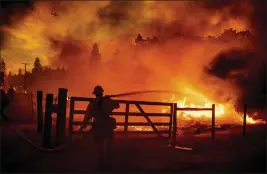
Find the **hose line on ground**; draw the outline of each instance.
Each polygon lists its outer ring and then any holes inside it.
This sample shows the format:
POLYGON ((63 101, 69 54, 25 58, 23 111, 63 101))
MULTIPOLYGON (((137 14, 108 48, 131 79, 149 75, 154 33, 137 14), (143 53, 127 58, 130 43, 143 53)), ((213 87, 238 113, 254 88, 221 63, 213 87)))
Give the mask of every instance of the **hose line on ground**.
POLYGON ((54 148, 49 149, 41 147, 37 145, 31 140, 22 133, 12 126, 11 126, 7 124, 2 124, 5 126, 22 137, 25 141, 35 148, 41 151, 50 152, 52 152, 57 151, 62 149, 68 145, 74 140, 76 139, 71 139, 73 140, 66 143, 61 146, 54 148))

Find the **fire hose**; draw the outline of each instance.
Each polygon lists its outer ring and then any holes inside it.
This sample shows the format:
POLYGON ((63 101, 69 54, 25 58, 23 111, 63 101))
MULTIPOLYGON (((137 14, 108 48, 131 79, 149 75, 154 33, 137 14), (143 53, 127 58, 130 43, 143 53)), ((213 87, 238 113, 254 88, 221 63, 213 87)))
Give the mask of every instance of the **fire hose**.
POLYGON ((72 139, 72 141, 71 141, 68 142, 58 147, 54 148, 44 148, 37 145, 29 138, 24 135, 23 133, 12 126, 11 126, 7 124, 2 124, 14 132, 21 136, 22 139, 24 140, 33 147, 38 150, 48 152, 52 152, 57 151, 62 149, 68 145, 71 144, 69 143, 76 139, 72 139))
MULTIPOLYGON (((49 149, 41 147, 35 144, 32 140, 27 137, 22 133, 12 126, 11 126, 7 124, 2 124, 5 126, 22 137, 25 141, 35 148, 41 151, 50 152, 52 152, 57 151, 62 149, 68 145, 76 139, 74 138, 72 139, 66 143, 58 147, 54 148, 49 148, 49 149)), ((123 93, 111 95, 106 95, 109 97, 121 97, 131 95, 137 95, 135 94, 149 93, 180 93, 176 91, 172 91, 154 90, 148 90, 146 91, 141 91, 133 92, 123 93)), ((83 129, 79 129, 80 132, 83 129)))
POLYGON ((177 94, 181 94, 182 96, 182 93, 177 91, 165 90, 143 90, 145 91, 141 91, 131 92, 123 93, 111 95, 107 95, 107 96, 112 97, 121 97, 131 95, 133 95, 147 93, 164 93, 177 94))

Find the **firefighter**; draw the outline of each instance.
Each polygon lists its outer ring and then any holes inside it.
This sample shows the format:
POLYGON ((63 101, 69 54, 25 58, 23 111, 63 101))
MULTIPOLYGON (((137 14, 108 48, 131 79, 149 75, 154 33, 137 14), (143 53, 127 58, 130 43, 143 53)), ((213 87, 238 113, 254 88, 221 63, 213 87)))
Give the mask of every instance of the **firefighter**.
POLYGON ((116 127, 116 121, 114 118, 110 117, 110 113, 115 109, 120 108, 119 103, 113 100, 108 96, 103 96, 104 89, 99 85, 94 88, 93 94, 96 96, 94 100, 90 102, 86 110, 86 112, 81 129, 87 128, 86 127, 89 121, 93 120, 92 124, 92 128, 91 131, 94 137, 95 142, 97 146, 97 149, 99 157, 99 164, 101 168, 106 164, 106 162, 111 160, 112 154, 112 149, 114 137, 114 130, 116 127))
POLYGON ((5 121, 9 121, 9 120, 4 114, 5 107, 6 108, 9 104, 9 100, 4 90, 4 88, 3 90, 1 85, 0 94, 0 105, 1 103, 0 108, 0 112, 1 116, 0 114, 1 120, 1 125, 3 121, 4 118, 5 121))

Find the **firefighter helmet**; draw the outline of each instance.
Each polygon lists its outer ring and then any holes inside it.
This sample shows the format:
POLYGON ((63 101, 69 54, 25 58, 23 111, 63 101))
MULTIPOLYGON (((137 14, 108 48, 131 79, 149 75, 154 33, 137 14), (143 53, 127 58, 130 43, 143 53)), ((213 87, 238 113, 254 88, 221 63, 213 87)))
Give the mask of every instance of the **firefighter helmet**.
POLYGON ((103 88, 99 85, 97 85, 94 89, 93 94, 102 94, 104 92, 103 88))

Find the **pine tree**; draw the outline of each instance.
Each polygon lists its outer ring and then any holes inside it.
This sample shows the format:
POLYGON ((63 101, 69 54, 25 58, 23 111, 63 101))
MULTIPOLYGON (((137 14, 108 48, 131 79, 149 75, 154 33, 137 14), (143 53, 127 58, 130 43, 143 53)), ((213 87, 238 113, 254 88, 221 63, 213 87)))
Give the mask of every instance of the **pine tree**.
POLYGON ((0 86, 4 86, 5 82, 5 76, 4 72, 1 71, 0 74, 0 86))
POLYGON ((33 71, 41 71, 42 69, 42 67, 40 59, 37 57, 34 62, 34 66, 32 70, 33 71))
POLYGON ((92 52, 91 53, 91 57, 101 56, 99 50, 98 45, 95 43, 93 46, 92 52))
POLYGON ((39 68, 41 67, 41 62, 39 58, 37 57, 34 62, 34 67, 39 68))
POLYGON ((98 45, 95 43, 93 46, 93 47, 89 61, 89 65, 92 69, 96 69, 100 66, 101 62, 101 55, 99 51, 98 45))
POLYGON ((3 58, 1 58, 0 61, 0 86, 5 86, 6 78, 6 66, 5 62, 3 58))
POLYGON ((19 68, 18 73, 18 75, 22 75, 22 71, 21 68, 19 68))
POLYGON ((1 58, 0 63, 0 72, 4 72, 2 73, 6 74, 6 64, 3 58, 1 58))

